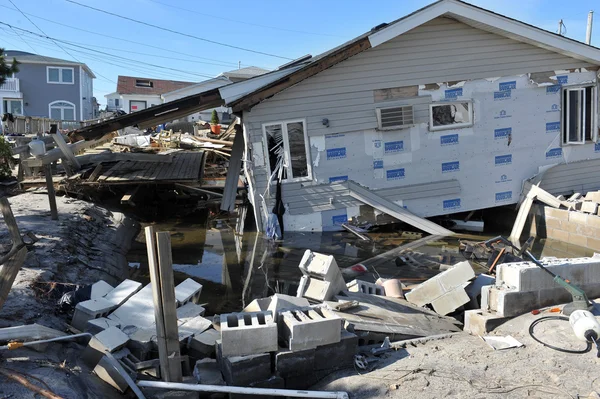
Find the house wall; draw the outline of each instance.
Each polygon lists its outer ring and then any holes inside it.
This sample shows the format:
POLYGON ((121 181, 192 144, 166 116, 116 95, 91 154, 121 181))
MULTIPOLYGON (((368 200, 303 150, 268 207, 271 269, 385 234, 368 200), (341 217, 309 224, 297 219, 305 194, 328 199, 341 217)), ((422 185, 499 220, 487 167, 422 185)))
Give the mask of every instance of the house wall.
MULTIPOLYGON (((49 117, 49 103, 62 100, 70 102, 75 105, 75 114, 78 119, 80 115, 80 66, 67 66, 74 68, 74 84, 53 84, 47 83, 47 76, 46 67, 55 65, 38 64, 29 64, 23 63, 19 65, 19 72, 14 75, 20 79, 20 89, 23 94, 24 110, 26 116, 30 116, 49 117)), ((56 66, 65 67, 62 65, 56 65, 56 66)))
POLYGON ((122 105, 121 103, 122 110, 128 113, 130 112, 130 101, 146 101, 146 108, 156 105, 162 104, 162 100, 160 95, 150 95, 128 94, 120 95, 122 105))
MULTIPOLYGON (((288 211, 284 217, 287 230, 316 230, 333 228, 342 220, 358 214, 358 204, 343 193, 336 192, 340 186, 329 182, 348 178, 379 193, 420 216, 431 216, 485 208, 517 202, 523 180, 536 174, 541 166, 596 157, 593 144, 562 147, 555 122, 560 122, 560 90, 558 84, 572 84, 596 81, 596 72, 584 69, 594 67, 584 62, 471 27, 448 18, 438 18, 386 43, 357 55, 268 99, 243 115, 253 163, 256 193, 265 194, 267 186, 267 169, 264 158, 266 151, 263 141, 262 124, 293 119, 305 119, 310 143, 313 180, 309 182, 284 184, 282 192, 288 211), (430 101, 472 100, 474 112, 474 126, 467 128, 429 132, 428 125, 430 101), (416 124, 410 129, 377 131, 376 107, 414 104, 416 124), (461 193, 452 194, 423 190, 423 184, 457 179, 461 193), (380 89, 407 87, 412 85, 419 97, 382 100, 380 89), (443 169, 441 164, 459 161, 459 168, 443 169), (413 186, 423 193, 419 198, 411 196, 413 186), (386 143, 403 143, 391 146, 386 153, 386 143), (323 118, 329 119, 329 127, 322 125, 323 118), (403 193, 394 192, 397 187, 405 188, 403 193)), ((269 209, 275 190, 266 195, 269 209)))

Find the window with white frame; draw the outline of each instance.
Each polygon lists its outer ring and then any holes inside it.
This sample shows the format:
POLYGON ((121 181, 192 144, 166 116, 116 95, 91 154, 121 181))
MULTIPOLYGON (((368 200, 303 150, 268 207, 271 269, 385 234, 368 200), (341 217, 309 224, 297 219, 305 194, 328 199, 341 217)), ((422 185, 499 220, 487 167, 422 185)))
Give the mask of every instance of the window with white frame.
POLYGON ((4 98, 2 102, 3 104, 2 113, 10 113, 14 115, 24 115, 23 110, 23 100, 21 99, 16 99, 4 98))
POLYGON ((563 144, 584 144, 587 142, 596 142, 598 137, 597 130, 597 115, 596 86, 587 86, 583 87, 567 87, 562 90, 562 140, 563 144))
POLYGON ((267 162, 269 169, 269 174, 274 175, 273 180, 297 180, 310 179, 312 175, 310 161, 310 155, 308 141, 308 137, 306 131, 306 122, 303 120, 288 121, 264 124, 263 131, 267 152, 267 162))
POLYGON ((47 83, 56 84, 74 84, 74 68, 66 67, 52 67, 48 66, 47 69, 47 83))
POLYGON ((117 98, 118 99, 114 99, 114 103, 115 107, 119 107, 120 103, 119 99, 117 98))
POLYGON ((468 101, 462 101, 458 102, 443 102, 430 104, 430 113, 429 130, 433 131, 453 129, 468 127, 473 125, 473 115, 472 102, 468 101))
POLYGON ((407 128, 413 126, 414 122, 414 113, 412 105, 405 105, 401 106, 384 108, 378 108, 376 109, 378 125, 379 130, 387 130, 407 128))
POLYGON ((49 114, 51 119, 67 121, 72 121, 76 120, 75 115, 76 115, 75 110, 75 106, 73 103, 66 101, 55 101, 49 104, 49 114))

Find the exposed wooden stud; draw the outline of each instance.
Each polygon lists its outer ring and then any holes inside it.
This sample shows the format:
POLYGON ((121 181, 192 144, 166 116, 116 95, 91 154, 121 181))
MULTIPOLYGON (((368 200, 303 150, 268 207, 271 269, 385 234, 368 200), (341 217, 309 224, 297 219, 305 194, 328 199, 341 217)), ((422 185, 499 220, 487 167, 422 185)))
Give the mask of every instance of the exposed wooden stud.
POLYGON ((244 138, 241 132, 241 127, 239 124, 236 128, 236 133, 233 145, 232 151, 225 183, 223 198, 220 209, 224 211, 232 212, 235 208, 235 200, 236 200, 238 184, 242 167, 242 159, 244 151, 244 138))
POLYGON ((49 204, 51 212, 51 216, 52 220, 58 220, 58 214, 56 202, 56 198, 53 179, 52 174, 51 165, 49 164, 44 165, 44 169, 48 194, 49 204))
POLYGON ((26 258, 28 250, 23 246, 7 261, 2 265, 0 265, 0 309, 2 308, 13 285, 14 281, 26 258))
POLYGON ((52 137, 66 159, 72 166, 76 168, 76 170, 80 169, 81 167, 74 154, 65 141, 63 137, 60 133, 58 134, 54 133, 56 134, 52 134, 52 137))
POLYGON ((175 290, 172 262, 171 241, 169 232, 156 232, 158 262, 159 266, 159 274, 161 289, 161 296, 164 330, 165 343, 168 356, 168 367, 164 372, 163 380, 174 382, 182 381, 182 373, 180 349, 177 320, 175 290))

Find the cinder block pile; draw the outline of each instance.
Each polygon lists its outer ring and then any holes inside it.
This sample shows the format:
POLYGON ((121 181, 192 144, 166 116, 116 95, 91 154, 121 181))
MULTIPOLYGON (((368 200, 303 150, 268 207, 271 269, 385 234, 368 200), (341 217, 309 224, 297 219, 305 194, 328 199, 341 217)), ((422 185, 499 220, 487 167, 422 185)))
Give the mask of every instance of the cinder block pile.
POLYGON ((321 302, 330 300, 336 295, 347 288, 339 268, 333 256, 321 254, 307 250, 300 262, 299 267, 303 274, 299 286, 297 296, 306 298, 316 302, 321 302))
POLYGON ((335 314, 321 305, 309 306, 306 299, 277 294, 267 300, 263 299, 251 303, 246 309, 265 309, 259 311, 224 314, 219 316, 220 328, 220 339, 216 344, 217 363, 227 384, 239 386, 301 389, 313 384, 323 375, 324 371, 352 365, 358 342, 357 336, 343 330, 343 320, 335 314))

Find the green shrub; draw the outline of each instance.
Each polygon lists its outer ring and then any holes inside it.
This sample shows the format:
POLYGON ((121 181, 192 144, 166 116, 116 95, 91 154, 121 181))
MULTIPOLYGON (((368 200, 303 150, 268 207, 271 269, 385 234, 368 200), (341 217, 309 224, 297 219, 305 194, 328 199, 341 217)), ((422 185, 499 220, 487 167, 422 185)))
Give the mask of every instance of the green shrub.
POLYGON ((211 117, 211 124, 215 125, 219 124, 219 120, 218 116, 217 111, 213 109, 211 117))
POLYGON ((10 144, 3 138, 5 137, 0 136, 0 180, 4 180, 10 178, 12 175, 12 167, 14 163, 14 159, 12 157, 12 153, 10 144))

